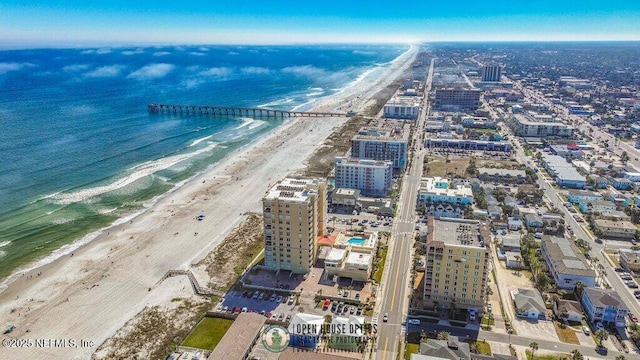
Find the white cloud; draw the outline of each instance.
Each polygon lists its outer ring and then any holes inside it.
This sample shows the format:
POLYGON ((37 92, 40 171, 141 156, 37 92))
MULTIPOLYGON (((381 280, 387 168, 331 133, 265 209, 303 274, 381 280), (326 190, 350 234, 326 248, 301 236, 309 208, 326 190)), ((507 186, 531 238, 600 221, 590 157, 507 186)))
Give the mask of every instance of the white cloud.
POLYGON ((240 55, 239 53, 234 51, 231 51, 226 54, 232 56, 239 55, 240 55))
POLYGON ((204 56, 207 54, 200 52, 189 52, 190 55, 197 56, 204 56))
POLYGON ((170 55, 172 53, 165 51, 157 51, 159 52, 155 52, 154 51, 153 56, 159 57, 162 56, 170 55))
POLYGON ((28 66, 35 66, 35 65, 28 63, 0 63, 0 75, 7 73, 11 71, 16 71, 28 66))
POLYGON ((130 78, 140 80, 146 80, 164 77, 176 67, 174 65, 163 63, 158 64, 151 64, 143 67, 129 74, 126 78, 130 78))
POLYGON ((213 67, 206 70, 200 72, 198 75, 203 76, 218 77, 222 77, 230 75, 233 71, 229 68, 225 67, 213 67))
POLYGON ((371 51, 365 51, 359 50, 355 50, 351 53, 355 54, 366 55, 375 55, 376 53, 377 52, 371 51))
POLYGON ((201 51, 209 51, 209 48, 205 47, 199 47, 198 50, 201 51))
POLYGON ((141 48, 139 48, 135 50, 127 50, 120 52, 124 55, 128 55, 126 56, 140 54, 144 53, 144 50, 141 48))
POLYGON ((312 66, 313 65, 303 65, 299 66, 295 66, 283 68, 281 72, 292 74, 298 77, 306 77, 312 79, 317 82, 327 84, 338 82, 346 82, 353 79, 353 75, 352 71, 334 72, 329 72, 324 69, 312 66))
POLYGON ((286 67, 282 69, 283 72, 293 74, 297 76, 311 77, 315 77, 325 75, 326 71, 323 69, 315 67, 311 65, 303 65, 299 66, 286 67))
POLYGON ((81 51, 81 54, 107 54, 111 53, 111 49, 107 48, 102 48, 98 49, 89 49, 81 51))
POLYGON ((240 70, 244 73, 247 74, 267 74, 271 72, 270 69, 263 67, 244 67, 240 70))
POLYGON ((68 72, 77 72, 85 70, 89 68, 89 65, 85 64, 72 64, 74 65, 69 65, 62 68, 63 71, 68 72))
POLYGON ((125 67, 121 65, 113 65, 111 66, 106 66, 100 67, 92 71, 88 72, 84 74, 85 77, 96 78, 100 78, 113 77, 118 76, 125 67))

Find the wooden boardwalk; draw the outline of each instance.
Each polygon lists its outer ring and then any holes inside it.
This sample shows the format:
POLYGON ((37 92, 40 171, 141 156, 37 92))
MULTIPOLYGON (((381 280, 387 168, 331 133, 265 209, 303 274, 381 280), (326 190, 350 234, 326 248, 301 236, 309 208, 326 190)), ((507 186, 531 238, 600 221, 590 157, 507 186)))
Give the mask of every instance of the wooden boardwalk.
POLYGON ((186 105, 170 104, 148 104, 148 111, 151 113, 165 113, 176 114, 199 115, 237 116, 258 117, 344 117, 352 115, 347 113, 316 112, 293 111, 268 109, 262 108, 250 108, 236 107, 214 106, 186 105))
POLYGON ((190 282, 195 293, 202 296, 211 296, 215 295, 219 296, 223 296, 224 292, 214 290, 201 286, 200 285, 195 277, 191 271, 187 270, 170 270, 159 280, 158 284, 164 280, 170 277, 176 276, 183 275, 187 276, 190 282))

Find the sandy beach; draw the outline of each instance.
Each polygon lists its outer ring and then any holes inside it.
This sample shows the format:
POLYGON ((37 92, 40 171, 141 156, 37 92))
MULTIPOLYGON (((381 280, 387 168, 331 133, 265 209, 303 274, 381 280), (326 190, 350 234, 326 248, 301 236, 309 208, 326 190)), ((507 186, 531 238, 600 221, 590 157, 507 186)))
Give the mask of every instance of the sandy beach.
MULTIPOLYGON (((51 359, 88 359, 99 346, 146 306, 169 302, 176 296, 193 296, 186 279, 176 278, 157 283, 168 270, 185 269, 205 256, 244 218, 242 214, 261 211, 260 199, 271 184, 306 165, 305 161, 346 118, 300 118, 293 119, 252 145, 237 151, 204 173, 197 176, 177 190, 165 195, 149 209, 129 222, 110 228, 94 240, 69 254, 49 264, 22 274, 0 293, 0 326, 15 324, 17 329, 2 338, 27 339, 66 339, 75 341, 75 346, 47 347, 0 348, 0 358, 51 359), (201 213, 207 214, 203 222, 195 219, 201 213)), ((312 106, 314 111, 331 111, 362 110, 369 105, 368 99, 383 86, 396 79, 415 57, 418 49, 414 46, 388 66, 375 69, 364 78, 339 94, 320 100, 312 106)), ((205 285, 208 279, 199 279, 205 285)))

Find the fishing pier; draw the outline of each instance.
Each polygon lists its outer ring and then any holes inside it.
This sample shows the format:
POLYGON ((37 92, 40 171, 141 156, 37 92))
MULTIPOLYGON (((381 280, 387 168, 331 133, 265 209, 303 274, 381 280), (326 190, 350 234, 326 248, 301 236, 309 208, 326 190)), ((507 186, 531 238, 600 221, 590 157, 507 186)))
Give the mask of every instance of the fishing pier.
POLYGON ((249 108, 237 107, 215 106, 186 105, 166 104, 148 104, 148 111, 151 113, 162 113, 175 114, 198 115, 238 116, 255 117, 344 117, 354 115, 350 113, 316 112, 294 111, 268 109, 264 108, 249 108))

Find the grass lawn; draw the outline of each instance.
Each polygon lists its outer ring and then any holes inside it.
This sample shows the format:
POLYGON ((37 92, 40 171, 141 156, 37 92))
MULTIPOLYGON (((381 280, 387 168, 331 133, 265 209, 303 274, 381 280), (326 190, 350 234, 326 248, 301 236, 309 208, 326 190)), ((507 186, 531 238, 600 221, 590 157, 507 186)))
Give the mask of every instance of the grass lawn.
POLYGON ((483 355, 492 355, 491 345, 487 342, 480 341, 476 341, 474 342, 470 342, 475 344, 476 350, 478 354, 483 355))
POLYGON ((562 328, 558 322, 554 321, 554 325, 555 329, 560 341, 566 343, 580 344, 579 343, 577 336, 573 328, 569 326, 562 328))
POLYGON ((404 355, 405 360, 410 360, 411 356, 411 354, 417 354, 419 350, 420 345, 419 344, 407 343, 405 347, 405 357, 404 355))
POLYGON ((495 320, 492 318, 487 317, 483 317, 481 320, 481 324, 486 325, 491 325, 491 326, 495 325, 495 320))
POLYGON ((232 326, 233 320, 216 318, 205 317, 193 330, 187 337, 181 345, 184 346, 207 350, 213 350, 217 345, 227 331, 232 326))
POLYGON ((383 273, 385 262, 386 261, 387 249, 383 249, 379 252, 381 253, 381 258, 378 264, 376 272, 374 274, 374 281, 378 284, 380 284, 382 275, 383 273))
POLYGON ((563 355, 559 354, 555 355, 537 355, 533 356, 530 349, 526 349, 528 350, 525 350, 526 354, 528 360, 553 360, 568 359, 571 357, 568 355, 563 355))

